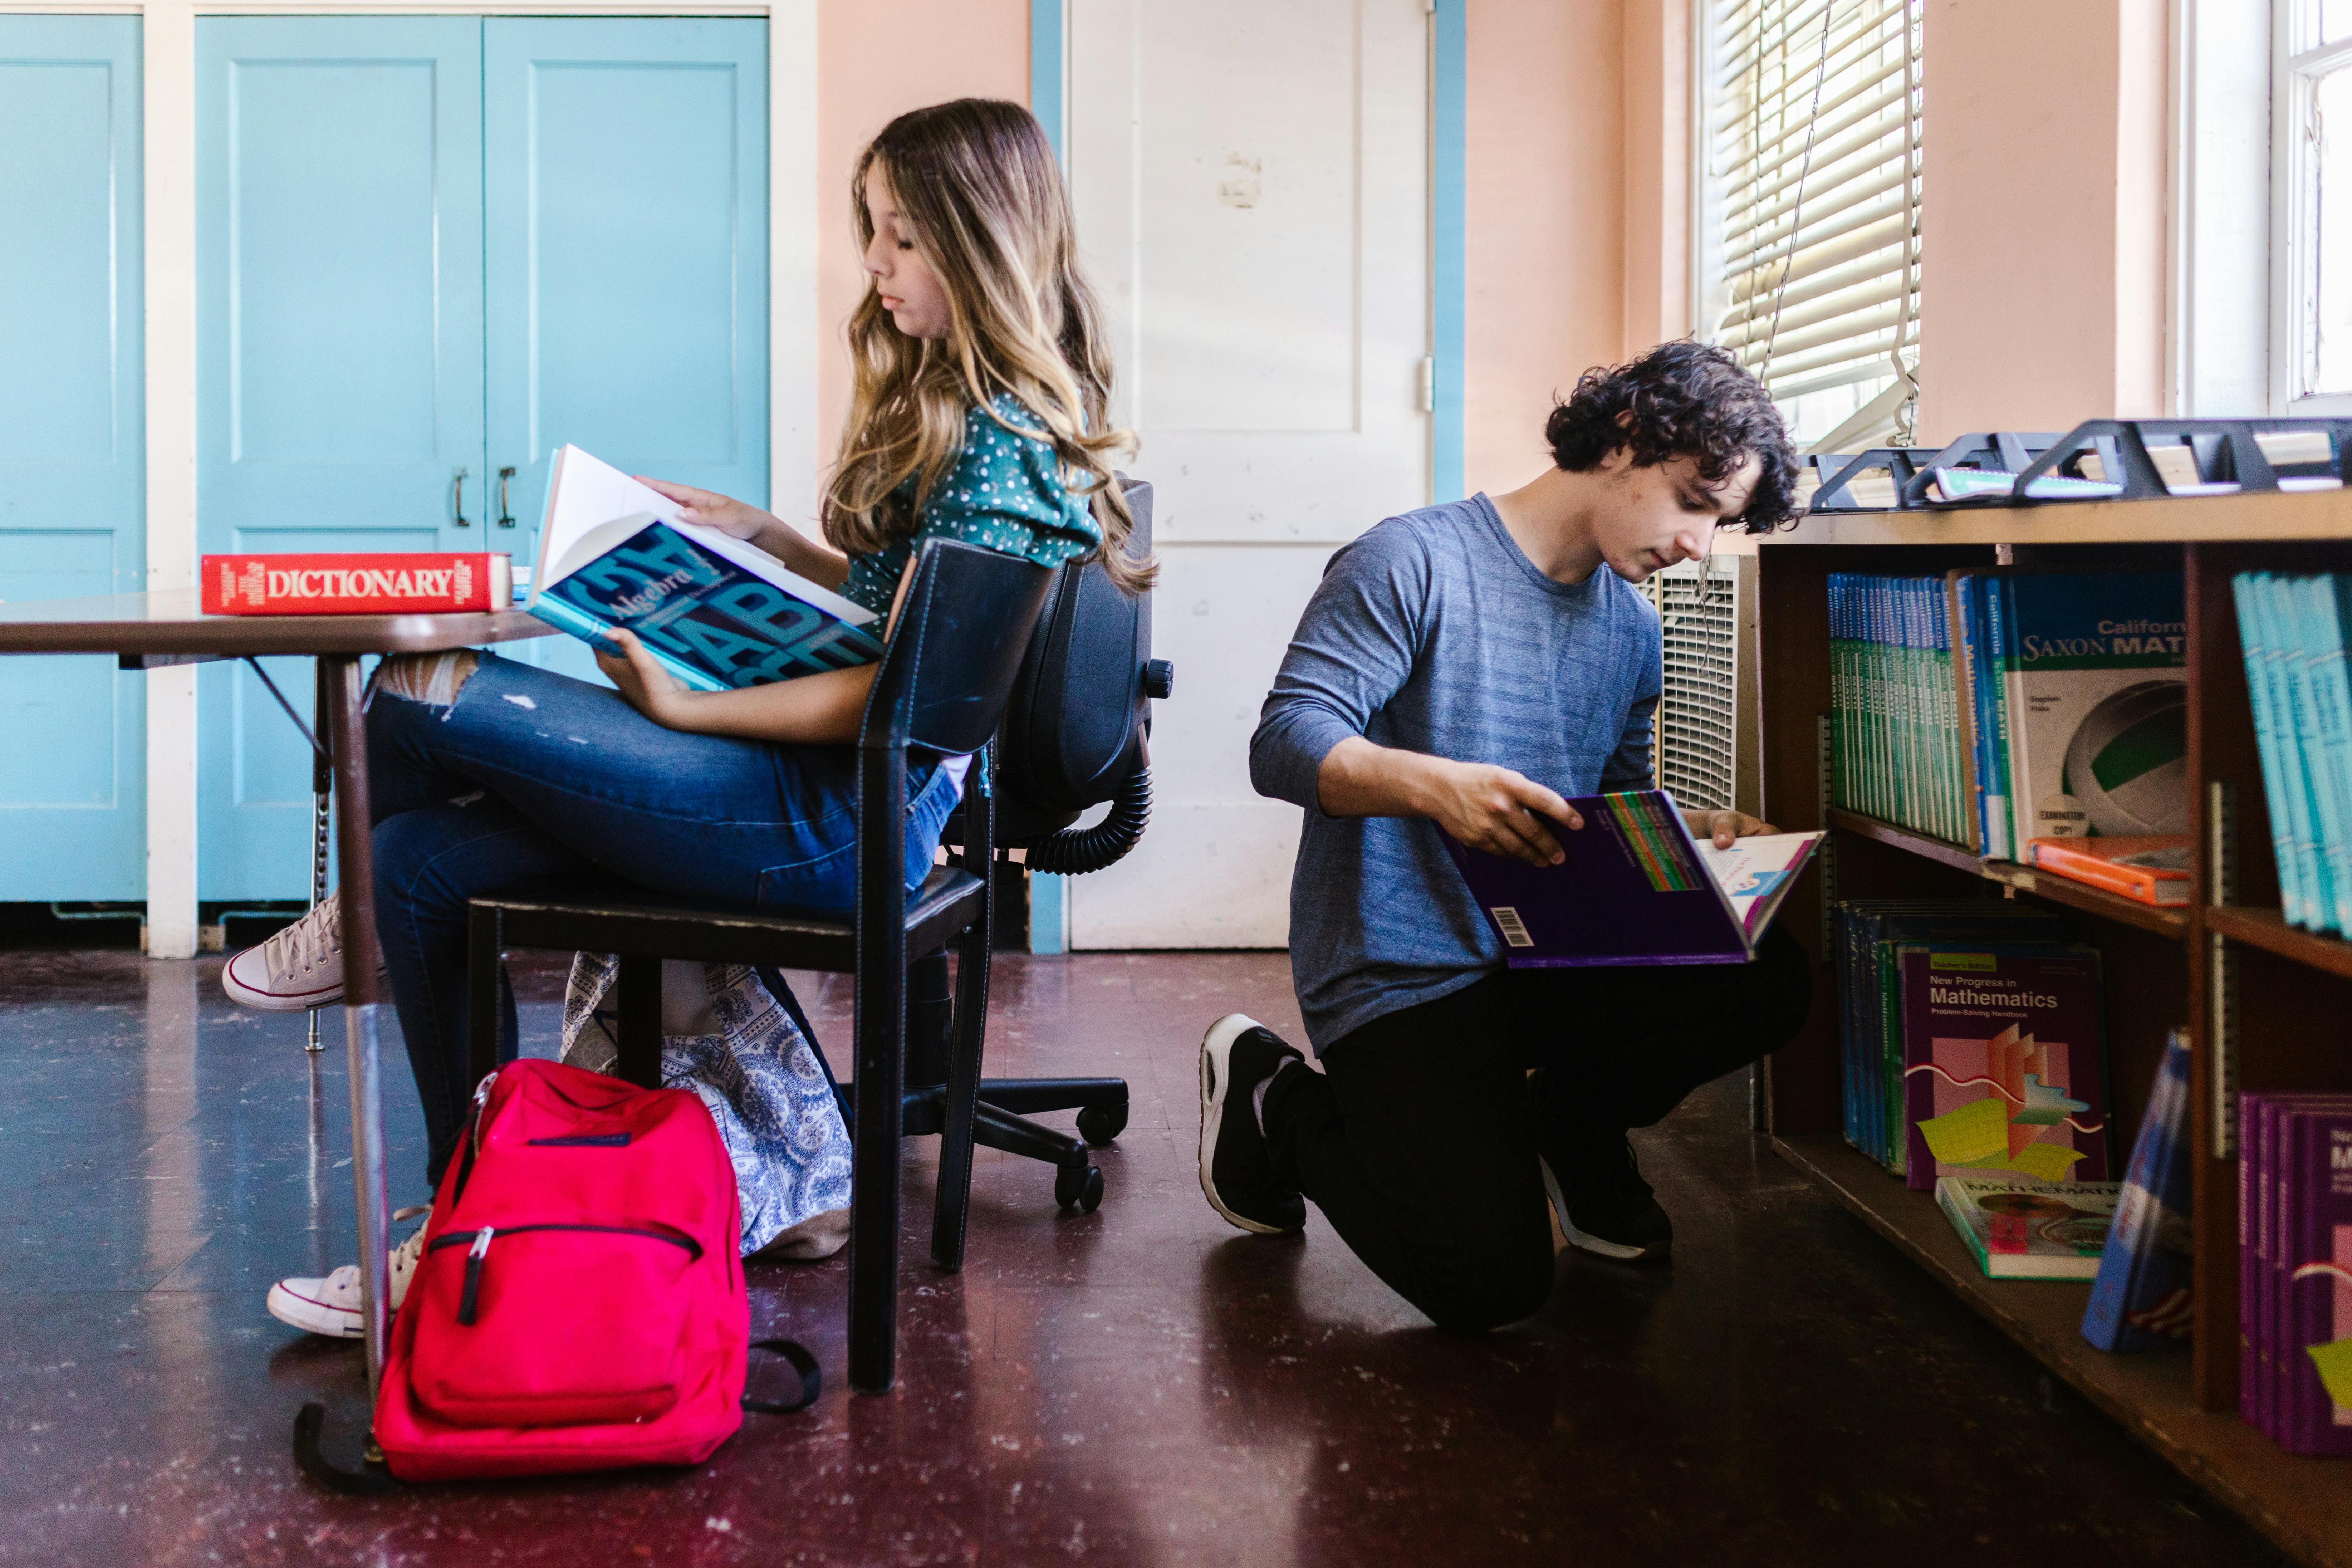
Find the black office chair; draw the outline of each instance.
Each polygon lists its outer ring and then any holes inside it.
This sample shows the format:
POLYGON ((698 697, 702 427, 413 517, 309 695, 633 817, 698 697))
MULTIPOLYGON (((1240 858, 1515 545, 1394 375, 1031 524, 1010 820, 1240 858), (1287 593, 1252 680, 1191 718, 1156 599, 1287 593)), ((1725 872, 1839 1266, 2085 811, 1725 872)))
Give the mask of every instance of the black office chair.
POLYGON ((476 898, 469 910, 469 1044, 473 1074, 488 1074, 498 1054, 501 958, 508 947, 564 948, 618 953, 618 1075, 645 1088, 659 1085, 662 958, 846 972, 856 974, 855 1098, 860 1107, 887 1106, 898 1114, 853 1116, 850 1384, 869 1393, 887 1390, 893 1379, 908 957, 931 955, 960 938, 961 969, 944 1084, 917 1093, 943 1136, 933 1227, 932 1257, 944 1268, 961 1268, 992 935, 993 784, 988 750, 1055 572, 992 551, 938 540, 926 543, 866 705, 859 743, 856 910, 849 916, 672 899, 612 879, 542 886, 476 898), (975 753, 966 780, 961 863, 935 868, 912 896, 903 886, 908 746, 946 754, 975 753))
MULTIPOLYGON (((472 900, 469 933, 469 1038, 476 1078, 495 1065, 504 950, 531 946, 616 952, 619 1076, 649 1087, 659 1080, 662 958, 855 973, 856 1079, 840 1097, 853 1131, 851 1385, 879 1393, 892 1379, 900 1137, 943 1135, 933 1222, 932 1258, 942 1268, 961 1268, 974 1142, 1054 1163, 1062 1205, 1093 1209, 1103 1188, 1086 1145, 1112 1140, 1127 1121, 1128 1087, 1120 1079, 980 1080, 995 907, 999 778, 1010 783, 1013 839, 1035 868, 1074 874, 1109 865, 1134 846, 1149 816, 1148 698, 1169 693, 1169 667, 1150 659, 1149 600, 1120 595, 1098 565, 1045 570, 961 545, 928 544, 866 712, 859 798, 858 908, 853 917, 673 900, 615 881, 520 889, 472 900), (909 898, 897 878, 904 816, 906 745, 977 754, 943 839, 961 852, 909 898), (897 1121, 856 1115, 861 1085, 896 1084, 897 1121), (1037 1125, 1017 1112, 1076 1108, 1087 1142, 1037 1125), (945 944, 960 937, 955 996, 949 998, 945 944), (1108 800, 1110 815, 1085 829, 1073 826, 1086 807, 1108 800), (981 749, 1003 715, 1000 743, 981 749)), ((1151 489, 1132 482, 1124 490, 1138 521, 1134 549, 1149 551, 1151 489)), ((816 1043, 786 986, 769 984, 816 1043)))
MULTIPOLYGON (((1149 702, 1171 695, 1172 666, 1151 658, 1150 595, 1120 593, 1098 563, 1062 566, 1013 683, 998 741, 994 841, 1000 852, 1023 849, 1029 871, 1074 876, 1101 870, 1121 859, 1140 838, 1150 817, 1149 702), (1075 826, 1087 810, 1108 803, 1108 815, 1085 827, 1075 826)), ((1056 1202, 1091 1213, 1102 1199, 1103 1182, 1087 1150, 1114 1142, 1129 1119, 1129 1091, 1118 1078, 985 1079, 979 1085, 975 1138, 980 1144, 1055 1165, 1056 1202), (1023 1113, 1076 1110, 1077 1138, 1038 1125, 1023 1113)), ((943 1080, 949 1021, 947 959, 943 951, 916 963, 909 974, 908 1080, 914 1083, 943 1080)), ((1129 552, 1147 556, 1151 546, 1153 492, 1150 483, 1120 478, 1133 520, 1129 552)), ((910 1103, 908 1133, 937 1131, 910 1103)), ((962 844, 961 818, 951 815, 942 837, 948 844, 962 844)))

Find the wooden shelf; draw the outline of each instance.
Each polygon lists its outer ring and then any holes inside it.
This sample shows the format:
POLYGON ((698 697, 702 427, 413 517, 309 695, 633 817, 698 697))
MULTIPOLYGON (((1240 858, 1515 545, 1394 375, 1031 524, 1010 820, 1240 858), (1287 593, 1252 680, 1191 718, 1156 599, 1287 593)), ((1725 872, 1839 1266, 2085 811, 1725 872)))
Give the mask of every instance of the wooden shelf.
POLYGON ((1775 1137, 1776 1151, 2012 1339, 2182 1471, 2301 1561, 2330 1568, 2352 1568, 2352 1473, 2340 1461, 2292 1458, 2231 1412, 2204 1412, 2190 1396, 2188 1354, 2112 1355, 2094 1349, 2078 1332, 2090 1289, 2074 1282, 1992 1281, 1984 1278, 1929 1194, 1914 1191, 1833 1136, 1775 1137))
POLYGON ((1975 875, 1982 875, 1986 861, 1966 846, 1946 840, 1871 816, 1840 807, 1831 807, 1827 818, 1830 826, 1880 842, 1975 875))
POLYGON ((1792 545, 1985 545, 2009 543, 2244 542, 2293 540, 2352 540, 2352 488, 2329 491, 2165 499, 2136 501, 2063 502, 2024 507, 1828 514, 1802 519, 1795 528, 1761 538, 1764 549, 1792 545))
POLYGON ((2271 908, 2216 907, 2204 912, 2207 930, 2340 977, 2352 978, 2352 943, 2337 937, 2306 931, 2285 923, 2282 910, 2271 908))
POLYGON ((1832 807, 1828 814, 1829 825, 2055 903, 2158 933, 2185 939, 2190 926, 2185 908, 2158 908, 2011 861, 1983 858, 1966 847, 1851 810, 1832 807))

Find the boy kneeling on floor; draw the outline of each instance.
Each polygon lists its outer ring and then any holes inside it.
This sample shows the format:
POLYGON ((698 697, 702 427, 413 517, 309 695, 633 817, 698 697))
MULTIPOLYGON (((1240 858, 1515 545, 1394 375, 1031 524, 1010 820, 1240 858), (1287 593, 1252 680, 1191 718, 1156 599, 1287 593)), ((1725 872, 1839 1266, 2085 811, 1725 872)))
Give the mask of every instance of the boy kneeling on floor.
MULTIPOLYGON (((1296 991, 1321 1073, 1275 1034, 1238 1013, 1213 1024, 1202 1046, 1201 1184, 1217 1212, 1245 1231, 1298 1231, 1309 1198, 1371 1270, 1442 1327, 1480 1331, 1531 1315, 1549 1296, 1555 1269, 1546 1197, 1572 1245, 1616 1259, 1662 1258, 1673 1227, 1639 1171, 1626 1133, 1661 1120, 1697 1086, 1762 1058, 1793 1036, 1810 1005, 1810 959, 1777 928, 1748 964, 1513 970, 1444 847, 1440 828, 1474 848, 1550 865, 1582 821, 1563 797, 1651 785, 1654 716, 1662 688, 1661 619, 1633 584, 1707 550, 1721 521, 1764 532, 1790 517, 1798 459, 1767 392, 1722 351, 1683 341, 1583 377, 1545 427, 1556 465, 1520 489, 1391 517, 1334 555, 1289 647, 1251 746, 1255 787, 1307 810, 1292 888, 1290 939, 1296 991)), ((1774 828, 1734 811, 1689 812, 1693 832, 1721 844, 1774 828)))

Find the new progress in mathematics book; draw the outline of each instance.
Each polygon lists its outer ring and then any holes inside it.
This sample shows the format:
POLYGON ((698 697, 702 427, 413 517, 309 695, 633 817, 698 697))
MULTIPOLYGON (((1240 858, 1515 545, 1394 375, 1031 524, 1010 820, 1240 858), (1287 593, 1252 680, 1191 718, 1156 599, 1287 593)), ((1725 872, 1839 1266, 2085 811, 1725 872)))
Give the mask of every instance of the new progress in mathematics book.
POLYGON ((1927 1192, 1941 1176, 1983 1177, 2005 1172, 2044 1182, 2110 1180, 2099 954, 2088 947, 1969 945, 1924 942, 1898 952, 1905 1059, 1907 1186, 1927 1192))

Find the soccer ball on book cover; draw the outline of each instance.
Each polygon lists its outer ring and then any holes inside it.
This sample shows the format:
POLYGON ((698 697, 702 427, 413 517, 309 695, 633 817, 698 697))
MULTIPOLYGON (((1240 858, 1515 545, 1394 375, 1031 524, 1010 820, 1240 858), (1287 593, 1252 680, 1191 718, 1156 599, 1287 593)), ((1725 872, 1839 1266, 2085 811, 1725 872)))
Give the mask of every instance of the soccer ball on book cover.
POLYGON ((2065 753, 2063 788, 2082 803, 2091 833, 2105 837, 2180 833, 2189 830, 2189 803, 2186 755, 2186 684, 2176 679, 2142 682, 2110 694, 2091 710, 2074 733, 2065 753))

